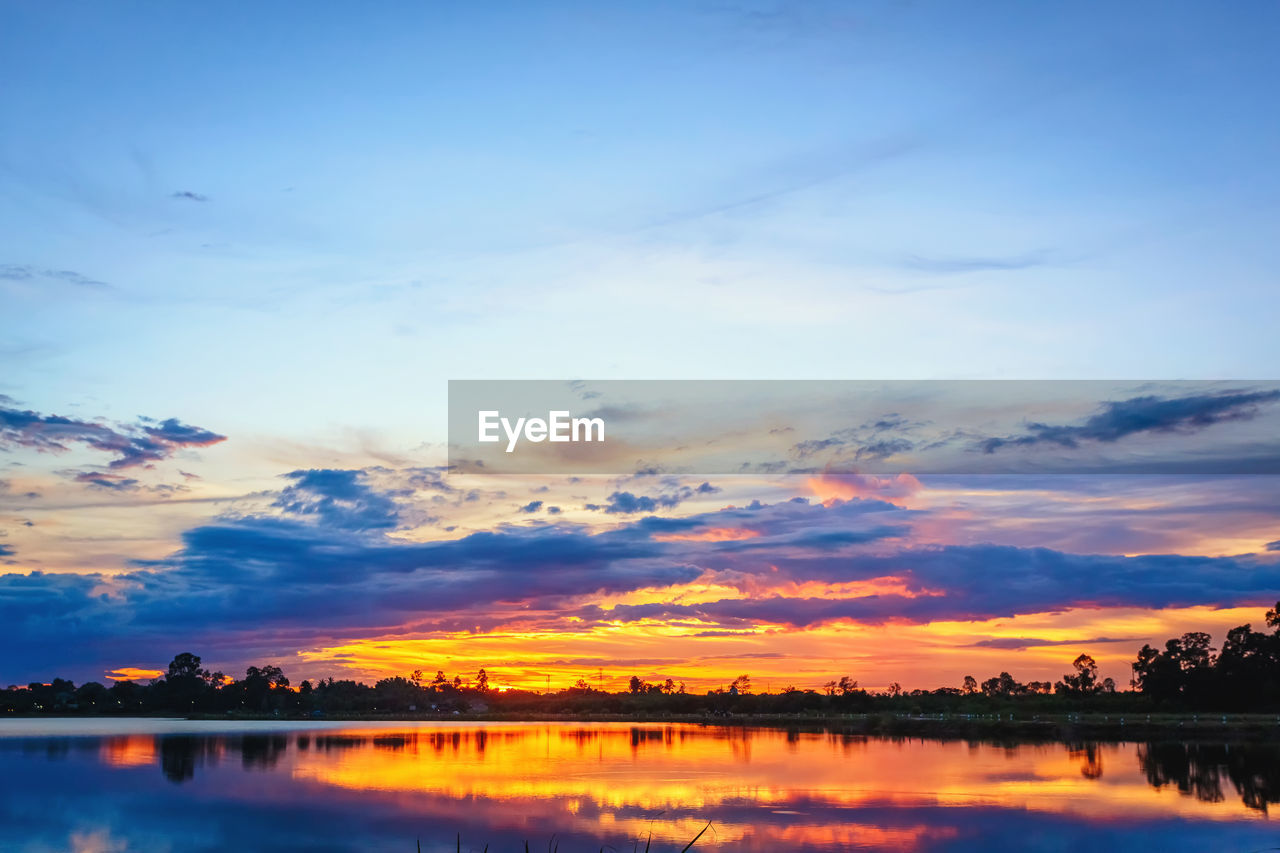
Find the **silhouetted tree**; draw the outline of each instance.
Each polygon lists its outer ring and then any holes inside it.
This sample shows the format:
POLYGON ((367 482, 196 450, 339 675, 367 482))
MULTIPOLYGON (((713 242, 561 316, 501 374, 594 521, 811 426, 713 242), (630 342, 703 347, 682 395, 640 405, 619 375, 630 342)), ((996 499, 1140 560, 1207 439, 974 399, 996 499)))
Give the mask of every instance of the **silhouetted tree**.
POLYGON ((1018 695, 1025 692, 1025 686, 1014 679, 1010 673, 1001 671, 1000 675, 984 681, 981 686, 982 693, 987 696, 998 697, 1006 697, 1018 695))
POLYGON ((211 682, 211 674, 201 666, 201 658, 189 652, 183 652, 173 658, 161 683, 157 687, 152 698, 160 701, 161 706, 190 712, 201 708, 212 689, 211 682))
POLYGON ((1098 683, 1098 667, 1093 658, 1087 654, 1081 654, 1073 662, 1074 674, 1063 675, 1063 680, 1058 685, 1058 691, 1076 696, 1085 696, 1096 692, 1100 689, 1098 683))

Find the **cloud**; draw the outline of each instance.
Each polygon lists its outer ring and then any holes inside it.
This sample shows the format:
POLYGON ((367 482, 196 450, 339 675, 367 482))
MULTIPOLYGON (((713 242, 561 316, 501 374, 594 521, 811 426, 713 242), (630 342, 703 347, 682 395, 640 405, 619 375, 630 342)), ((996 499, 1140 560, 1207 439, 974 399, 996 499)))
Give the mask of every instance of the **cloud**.
POLYGON ((802 441, 795 444, 792 449, 798 458, 804 459, 822 451, 838 447, 842 447, 847 443, 844 439, 833 437, 822 439, 811 439, 802 441))
POLYGON ((112 286, 105 282, 90 278, 72 270, 62 270, 15 264, 0 265, 0 280, 28 283, 34 283, 41 279, 59 282, 83 288, 99 290, 110 290, 112 286))
POLYGON ((892 502, 900 502, 917 494, 923 488, 918 479, 910 474, 904 473, 891 477, 883 477, 853 473, 826 472, 809 480, 808 485, 821 500, 863 498, 877 498, 892 502))
POLYGON ((706 481, 695 487, 680 487, 674 491, 653 496, 639 496, 627 491, 615 491, 608 496, 605 504, 586 504, 585 509, 613 514, 653 513, 661 509, 671 509, 697 495, 707 495, 717 493, 722 490, 706 481))
POLYGON ((840 583, 895 578, 907 586, 904 593, 877 593, 852 597, 798 598, 779 596, 723 600, 692 605, 651 604, 618 606, 607 612, 613 620, 664 619, 696 619, 730 627, 767 623, 802 628, 838 621, 883 624, 892 622, 977 621, 1078 608, 1121 607, 1163 608, 1196 606, 1229 607, 1265 602, 1280 585, 1280 566, 1243 558, 1219 558, 1166 555, 1129 557, 1069 554, 1048 549, 986 545, 964 546, 955 545, 904 549, 882 554, 781 554, 770 559, 776 578, 840 583))
POLYGON ((1042 250, 1019 255, 1000 257, 927 257, 916 255, 907 256, 901 264, 908 269, 937 274, 959 274, 973 272, 1013 271, 1044 266, 1049 263, 1049 252, 1042 250))
POLYGON ((1087 646, 1123 643, 1134 644, 1142 642, 1143 638, 1127 637, 1116 638, 1105 637, 1078 638, 1062 640, 1050 640, 1037 638, 1019 637, 999 637, 986 639, 970 644, 971 647, 1018 651, 1033 647, 1062 646, 1087 646))
POLYGON ((906 436, 916 433, 928 424, 910 420, 894 412, 852 427, 839 429, 826 438, 802 440, 793 445, 791 451, 797 459, 803 460, 826 451, 836 451, 838 456, 857 462, 879 462, 895 455, 913 450, 918 446, 919 441, 906 436))
POLYGON ((172 193, 170 197, 176 199, 203 203, 210 200, 208 196, 188 190, 183 190, 172 193))
POLYGON ((1280 540, 1277 540, 1266 543, 1265 549, 1270 552, 1280 551, 1280 540))
POLYGON ((15 550, 10 546, 0 543, 0 557, 11 557, 15 555, 15 550))
POLYGON ((292 471, 270 505, 275 513, 226 518, 186 530, 180 549, 162 559, 135 562, 127 574, 0 575, 0 668, 35 677, 62 665, 67 647, 90 649, 83 664, 110 668, 124 661, 152 661, 177 642, 209 652, 211 660, 274 654, 365 637, 450 630, 483 631, 506 625, 534 625, 550 630, 663 618, 698 631, 745 631, 774 626, 799 629, 843 620, 867 624, 969 621, 1092 607, 1230 607, 1273 600, 1280 583, 1280 565, 1263 557, 1111 556, 992 545, 912 546, 912 525, 931 514, 868 497, 819 503, 800 498, 769 504, 757 502, 678 517, 646 514, 597 532, 567 521, 511 525, 446 540, 414 541, 390 535, 400 516, 400 490, 376 488, 377 471, 312 470, 292 471), (629 604, 605 608, 595 601, 644 589, 661 589, 697 582, 737 592, 708 602, 629 604))
POLYGON ((409 468, 404 471, 408 474, 408 484, 418 491, 435 491, 443 493, 452 493, 458 490, 446 481, 446 476, 451 469, 447 466, 409 468))
POLYGON ((543 507, 543 501, 539 500, 533 500, 520 508, 520 512, 525 513, 536 513, 543 507))
POLYGON ((73 478, 76 482, 84 484, 94 488, 110 491, 123 492, 136 490, 140 484, 138 480, 119 475, 101 472, 80 471, 75 473, 73 478))
POLYGON ((10 398, 0 395, 0 448, 24 447, 43 452, 66 452, 76 443, 114 456, 107 467, 114 470, 143 466, 169 458, 182 448, 209 446, 225 440, 223 436, 203 428, 186 425, 173 418, 160 421, 143 417, 135 424, 112 424, 102 421, 89 421, 56 415, 43 415, 34 411, 17 409, 10 398))
POLYGON ((292 515, 301 516, 316 516, 324 525, 343 530, 358 531, 393 528, 399 524, 399 510, 392 495, 375 490, 365 482, 367 474, 359 470, 327 469, 295 470, 284 477, 294 481, 281 492, 271 505, 292 515))
POLYGON ((179 550, 163 559, 135 562, 133 571, 122 575, 0 575, 0 621, 6 642, 0 643, 0 669, 23 668, 32 678, 63 665, 63 651, 71 645, 88 650, 83 664, 104 668, 126 661, 148 661, 177 641, 220 655, 277 654, 333 640, 414 630, 469 630, 537 617, 555 626, 584 598, 690 583, 707 571, 706 560, 741 574, 765 572, 772 554, 734 556, 733 542, 687 543, 658 541, 663 532, 750 523, 775 542, 779 552, 811 549, 813 553, 834 553, 859 530, 884 524, 882 516, 903 512, 884 503, 864 502, 829 509, 802 501, 734 508, 681 520, 650 516, 597 534, 570 523, 503 527, 450 540, 415 542, 387 536, 388 528, 361 529, 312 505, 329 497, 369 506, 367 478, 303 471, 292 473, 276 508, 285 515, 230 518, 186 530, 179 550))
POLYGON ((891 438, 873 441, 857 449, 854 456, 855 460, 882 461, 894 455, 915 449, 915 443, 904 438, 891 438))
POLYGON ((113 669, 105 673, 106 677, 113 681, 143 681, 158 678, 165 674, 163 670, 132 667, 122 667, 113 669))
POLYGON ((1026 424, 1027 435, 986 438, 979 443, 980 450, 988 454, 1004 447, 1049 444, 1075 449, 1082 441, 1112 443, 1129 436, 1142 433, 1190 433, 1222 422, 1248 420, 1255 417, 1260 406, 1280 400, 1280 390, 1250 392, 1240 391, 1169 398, 1152 395, 1135 397, 1122 401, 1109 401, 1102 404, 1101 410, 1078 425, 1052 425, 1041 423, 1026 424))

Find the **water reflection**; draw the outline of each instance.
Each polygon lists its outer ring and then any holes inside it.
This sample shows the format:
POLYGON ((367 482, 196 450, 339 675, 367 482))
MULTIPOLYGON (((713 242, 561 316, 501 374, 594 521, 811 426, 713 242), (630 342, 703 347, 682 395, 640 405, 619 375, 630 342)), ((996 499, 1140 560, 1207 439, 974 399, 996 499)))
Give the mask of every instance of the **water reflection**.
POLYGON ((1193 795, 1201 801, 1216 803, 1226 800, 1224 778, 1246 807, 1266 813, 1269 805, 1280 803, 1280 747, 1272 745, 1191 744, 1171 742, 1143 744, 1137 746, 1138 759, 1149 783, 1157 788, 1172 784, 1182 794, 1193 795))
POLYGON ((452 848, 457 833, 497 852, 557 836, 564 851, 629 847, 652 830, 656 849, 678 849, 710 819, 715 827, 695 848, 750 851, 866 849, 896 850, 1071 848, 1149 849, 1157 837, 1165 849, 1260 848, 1273 837, 1267 808, 1280 801, 1280 748, 1274 745, 948 742, 879 738, 839 733, 674 725, 329 725, 247 731, 197 724, 192 729, 150 734, 8 738, 0 737, 0 824, 16 827, 17 850, 116 850, 207 849, 200 844, 177 844, 166 825, 133 820, 141 808, 202 809, 220 817, 203 827, 210 849, 300 849, 304 835, 323 850, 408 850, 421 837, 424 850, 452 848), (299 837, 282 837, 281 827, 292 827, 299 837))

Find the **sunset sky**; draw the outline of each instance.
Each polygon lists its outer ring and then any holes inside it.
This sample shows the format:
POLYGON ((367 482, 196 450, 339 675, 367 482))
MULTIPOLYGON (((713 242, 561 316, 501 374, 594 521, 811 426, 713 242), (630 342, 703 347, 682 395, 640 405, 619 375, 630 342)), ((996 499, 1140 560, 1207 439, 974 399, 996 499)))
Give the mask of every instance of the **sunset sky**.
MULTIPOLYGON (((9 5, 0 20, 0 684, 151 676, 184 649, 230 674, 273 661, 295 679, 489 670, 495 683, 540 689, 599 679, 616 690, 633 674, 708 689, 748 672, 758 688, 815 687, 846 674, 871 688, 957 686, 965 675, 1057 680, 1084 651, 1122 685, 1137 647, 1183 632, 1259 623, 1280 595, 1280 484, 1275 476, 1212 473, 1004 475, 920 472, 673 475, 639 470, 590 477, 448 472, 447 379, 1125 379, 1131 395, 1073 401, 1045 431, 1011 405, 1000 441, 1029 453, 1064 449, 1054 436, 1140 455, 1147 439, 1175 433, 1205 450, 1244 441, 1255 458, 1280 405, 1258 381, 1277 378, 1280 248, 1273 225, 1280 185, 1275 4, 992 4, 804 3, 382 5, 359 19, 305 3, 209 10, 170 4, 9 5), (1098 427, 1140 393, 1176 401, 1164 422, 1118 433, 1098 427), (1206 392, 1143 391, 1142 380, 1217 380, 1206 392)), ((902 422, 876 440, 914 440, 902 422)))

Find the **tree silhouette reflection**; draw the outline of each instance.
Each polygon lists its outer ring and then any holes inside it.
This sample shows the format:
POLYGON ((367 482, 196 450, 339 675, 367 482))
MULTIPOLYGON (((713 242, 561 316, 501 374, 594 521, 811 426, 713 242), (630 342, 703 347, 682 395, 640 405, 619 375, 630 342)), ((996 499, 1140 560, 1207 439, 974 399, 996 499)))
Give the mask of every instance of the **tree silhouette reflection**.
POLYGON ((1280 803, 1280 746, 1269 744, 1210 744, 1157 742, 1138 745, 1137 755, 1140 766, 1150 784, 1158 789, 1171 784, 1180 792, 1206 802, 1221 802, 1225 797, 1224 781, 1229 782, 1246 807, 1267 813, 1269 805, 1280 803))

